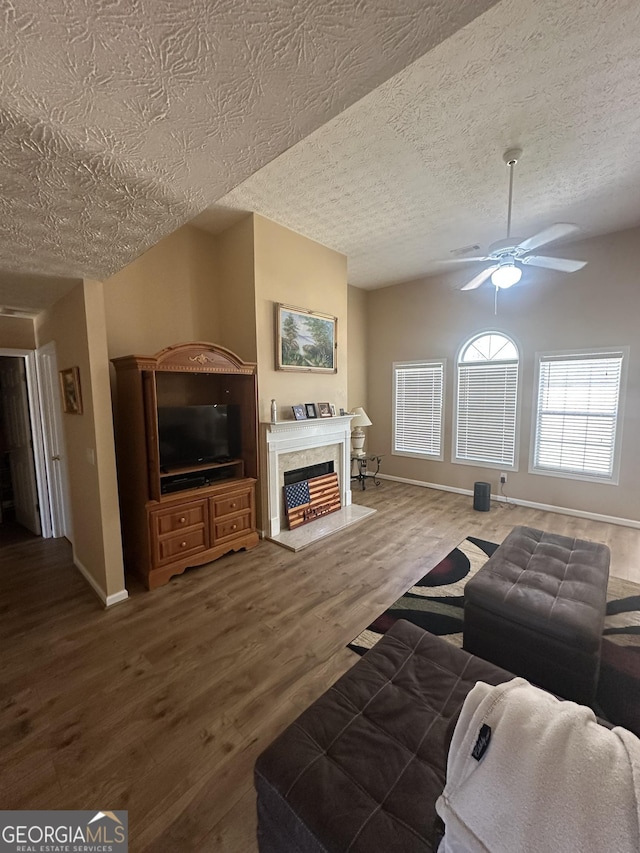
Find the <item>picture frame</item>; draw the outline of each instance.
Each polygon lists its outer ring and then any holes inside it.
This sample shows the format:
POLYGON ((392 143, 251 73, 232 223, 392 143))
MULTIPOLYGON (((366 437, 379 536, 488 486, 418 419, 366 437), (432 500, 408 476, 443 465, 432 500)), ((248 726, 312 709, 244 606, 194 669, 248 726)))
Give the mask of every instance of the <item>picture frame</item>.
POLYGON ((327 402, 317 402, 317 408, 318 414, 320 418, 327 418, 332 417, 331 405, 327 402))
POLYGON ((331 404, 331 414, 334 418, 336 415, 336 406, 333 404, 331 404))
POLYGON ((307 415, 305 409, 305 408, 302 404, 292 405, 293 416, 294 414, 294 419, 298 421, 307 419, 307 415))
POLYGON ((330 315, 282 304, 276 302, 276 370, 324 373, 337 373, 337 317, 330 315))
POLYGON ((64 413, 69 414, 83 414, 80 380, 79 367, 75 366, 59 371, 59 380, 64 413))
POLYGON ((309 419, 313 419, 318 417, 318 415, 315 403, 306 403, 305 405, 306 417, 309 419))

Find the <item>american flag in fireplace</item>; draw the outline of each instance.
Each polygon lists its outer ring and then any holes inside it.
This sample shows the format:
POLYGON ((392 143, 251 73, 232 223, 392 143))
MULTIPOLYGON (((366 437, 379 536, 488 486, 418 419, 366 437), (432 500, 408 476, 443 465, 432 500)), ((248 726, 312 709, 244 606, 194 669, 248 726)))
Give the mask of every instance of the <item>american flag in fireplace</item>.
POLYGON ((285 502, 287 511, 310 502, 309 480, 306 480, 291 484, 285 486, 285 502))
POLYGON ((337 473, 333 472, 328 474, 284 486, 286 511, 290 529, 294 529, 300 525, 307 523, 327 514, 339 510, 341 506, 341 501, 337 473))

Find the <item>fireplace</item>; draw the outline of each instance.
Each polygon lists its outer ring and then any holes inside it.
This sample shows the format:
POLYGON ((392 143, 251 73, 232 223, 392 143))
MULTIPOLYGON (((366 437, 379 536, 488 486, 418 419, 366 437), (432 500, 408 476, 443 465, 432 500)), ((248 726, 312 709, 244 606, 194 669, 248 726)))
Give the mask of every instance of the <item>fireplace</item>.
POLYGON ((262 424, 261 438, 262 444, 262 503, 266 537, 292 550, 299 550, 315 541, 365 518, 375 511, 368 508, 351 504, 350 471, 350 428, 351 416, 340 416, 331 418, 302 421, 285 421, 274 424, 262 424), (332 465, 338 479, 342 509, 293 531, 287 529, 284 501, 285 472, 326 464, 332 465))
POLYGON ((303 467, 284 472, 284 485, 288 485, 332 473, 334 472, 334 465, 332 461, 303 467))

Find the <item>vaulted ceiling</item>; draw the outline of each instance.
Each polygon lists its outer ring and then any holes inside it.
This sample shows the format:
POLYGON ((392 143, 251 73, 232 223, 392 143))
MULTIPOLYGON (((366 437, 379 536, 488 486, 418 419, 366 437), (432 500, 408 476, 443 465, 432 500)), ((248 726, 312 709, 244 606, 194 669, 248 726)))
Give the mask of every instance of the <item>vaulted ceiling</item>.
POLYGON ((590 235, 639 224, 640 159, 636 142, 640 128, 640 6, 630 0, 431 0, 390 4, 377 0, 279 0, 100 0, 89 4, 81 0, 9 1, 2 6, 0 98, 0 211, 0 305, 41 308, 58 297, 60 289, 79 276, 105 278, 194 216, 197 226, 217 232, 248 211, 259 212, 348 255, 350 282, 366 288, 404 280, 438 270, 437 261, 461 246, 487 244, 504 236, 507 176, 500 154, 515 143, 525 149, 516 177, 514 227, 523 236, 553 221, 575 221, 590 235))
MULTIPOLYGON (((514 174, 513 233, 524 238, 557 221, 576 223, 586 237, 640 225, 640 5, 634 0, 503 0, 238 186, 194 221, 213 232, 228 225, 241 210, 258 212, 348 255, 350 284, 368 288, 412 279, 444 269, 437 261, 451 258, 454 251, 470 247, 470 255, 505 237, 509 174, 502 158, 505 149, 519 145, 524 151, 514 174)), ((475 273, 472 265, 454 273, 459 285, 475 273)))

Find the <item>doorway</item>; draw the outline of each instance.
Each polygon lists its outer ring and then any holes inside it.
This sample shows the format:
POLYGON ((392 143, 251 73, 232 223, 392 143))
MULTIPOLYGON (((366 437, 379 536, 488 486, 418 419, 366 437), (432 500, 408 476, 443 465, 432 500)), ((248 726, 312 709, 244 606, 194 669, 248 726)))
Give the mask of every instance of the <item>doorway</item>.
POLYGON ((27 388, 26 367, 22 358, 2 356, 0 360, 0 509, 2 522, 14 522, 37 536, 42 533, 33 448, 32 431, 27 388))
POLYGON ((61 426, 60 400, 52 381, 57 375, 54 345, 51 351, 12 350, 0 349, 0 524, 4 539, 21 534, 48 537, 70 536, 70 519, 61 426))

